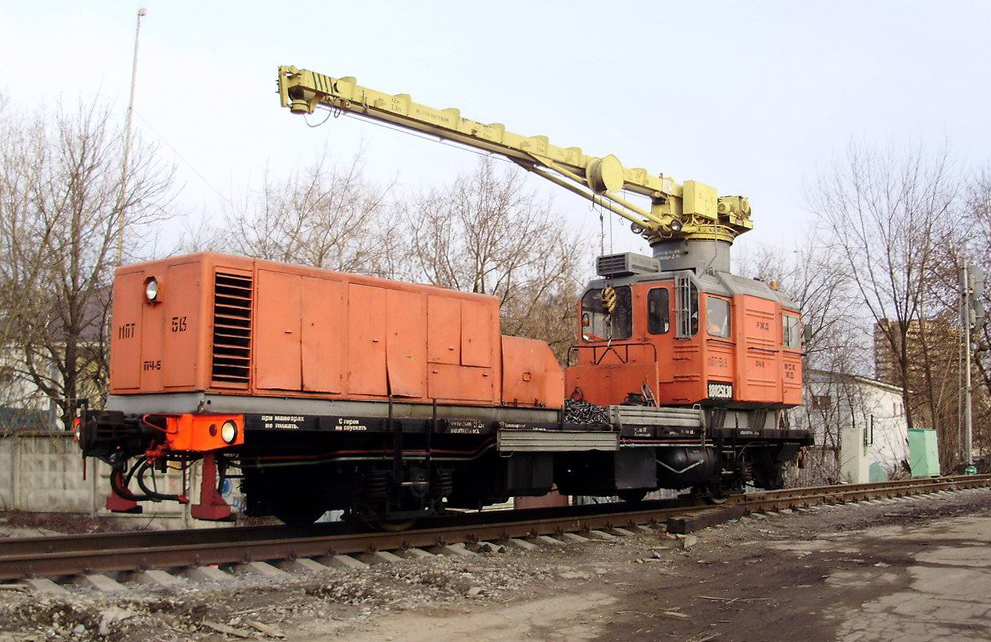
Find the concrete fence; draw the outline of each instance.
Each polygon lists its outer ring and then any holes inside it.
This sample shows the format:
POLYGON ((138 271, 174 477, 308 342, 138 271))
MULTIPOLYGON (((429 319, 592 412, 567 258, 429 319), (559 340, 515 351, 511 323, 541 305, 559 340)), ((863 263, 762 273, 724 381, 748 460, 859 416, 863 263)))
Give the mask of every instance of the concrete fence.
MULTIPOLYGON (((104 506, 110 490, 109 479, 110 466, 90 457, 85 463, 86 475, 84 480, 84 461, 71 433, 45 430, 19 430, 0 433, 0 510, 80 514, 92 516, 112 515, 104 506)), ((144 502, 142 514, 133 515, 117 514, 121 517, 145 520, 151 528, 209 527, 215 524, 191 519, 188 506, 172 502, 156 503, 144 502)), ((175 494, 180 492, 181 477, 177 472, 158 476, 158 491, 175 494)), ((197 465, 190 473, 191 487, 187 493, 195 501, 199 494, 197 465)), ((236 508, 243 504, 235 489, 226 499, 236 508)))
POLYGON ((89 464, 88 479, 83 481, 83 460, 71 434, 51 431, 20 430, 0 434, 0 507, 10 510, 96 514, 98 510, 96 487, 98 479, 92 460, 89 464))

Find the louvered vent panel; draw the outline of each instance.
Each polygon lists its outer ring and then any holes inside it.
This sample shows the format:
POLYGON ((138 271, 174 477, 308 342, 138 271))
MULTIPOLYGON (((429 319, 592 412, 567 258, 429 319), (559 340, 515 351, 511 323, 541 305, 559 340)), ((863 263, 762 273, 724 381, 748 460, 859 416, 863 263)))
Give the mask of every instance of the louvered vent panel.
POLYGON ((248 276, 219 272, 215 274, 214 314, 214 328, 212 346, 212 379, 216 382, 247 384, 249 380, 250 368, 252 300, 252 278, 248 276))
POLYGON ((597 271, 598 275, 606 277, 627 276, 631 275, 657 273, 661 268, 658 260, 653 258, 634 253, 624 253, 597 257, 597 271))
POLYGON ((624 255, 608 255, 598 257, 597 264, 597 273, 601 276, 611 276, 625 273, 626 264, 624 255))

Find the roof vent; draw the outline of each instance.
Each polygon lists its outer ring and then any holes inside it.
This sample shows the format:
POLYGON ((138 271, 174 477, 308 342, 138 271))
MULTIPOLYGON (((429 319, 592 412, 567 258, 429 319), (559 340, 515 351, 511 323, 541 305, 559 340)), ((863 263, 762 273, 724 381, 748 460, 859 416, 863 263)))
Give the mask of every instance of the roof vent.
POLYGON ((597 275, 605 277, 614 277, 656 273, 660 271, 660 265, 659 260, 646 256, 630 252, 626 253, 601 256, 597 258, 597 275))

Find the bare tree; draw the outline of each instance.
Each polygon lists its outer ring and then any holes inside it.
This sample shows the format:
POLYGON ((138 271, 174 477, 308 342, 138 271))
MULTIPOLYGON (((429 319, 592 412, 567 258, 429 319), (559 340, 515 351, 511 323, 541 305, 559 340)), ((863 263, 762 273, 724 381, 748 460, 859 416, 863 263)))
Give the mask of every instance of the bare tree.
POLYGON ((259 190, 249 192, 227 211, 227 228, 214 237, 210 247, 259 258, 304 264, 324 268, 387 277, 394 275, 398 258, 393 238, 395 223, 387 214, 386 198, 392 186, 376 187, 362 176, 360 155, 346 165, 332 165, 326 151, 316 163, 281 180, 266 174, 259 190))
POLYGON ((816 226, 808 230, 794 247, 786 248, 758 245, 752 254, 742 256, 738 262, 741 275, 778 285, 781 291, 799 306, 803 325, 809 334, 803 345, 805 360, 804 367, 853 374, 868 375, 863 362, 850 357, 865 346, 866 336, 857 314, 858 302, 852 291, 852 281, 844 260, 823 242, 826 232, 816 226))
POLYGON ((0 404, 12 408, 43 408, 46 400, 42 392, 30 382, 25 372, 24 353, 21 345, 29 329, 20 322, 36 305, 33 297, 24 295, 32 292, 47 263, 38 255, 37 248, 51 243, 57 221, 35 216, 30 189, 41 181, 39 164, 32 159, 44 158, 47 152, 43 143, 43 129, 40 121, 29 121, 14 110, 8 99, 0 101, 0 210, 0 344, 4 353, 0 357, 0 404))
POLYGON ((869 352, 867 336, 857 315, 858 302, 852 291, 852 282, 844 261, 823 242, 824 230, 813 226, 792 249, 759 245, 748 253, 739 254, 736 262, 742 275, 777 285, 784 294, 799 306, 803 325, 810 334, 803 343, 803 406, 792 412, 791 419, 801 426, 814 430, 816 445, 805 454, 806 471, 800 476, 804 484, 831 483, 839 478, 840 439, 843 417, 852 415, 851 404, 856 403, 855 389, 850 386, 851 375, 868 375, 864 360, 855 356, 869 352))
POLYGON ((122 172, 122 133, 114 124, 108 109, 95 104, 79 104, 73 111, 60 106, 54 113, 40 112, 34 118, 12 117, 0 121, 0 211, 4 280, 15 303, 7 309, 13 328, 8 343, 16 357, 18 372, 57 405, 59 418, 65 427, 70 428, 78 399, 84 396, 100 398, 105 393, 108 370, 106 332, 110 285, 122 215, 132 249, 149 224, 164 218, 170 201, 173 169, 159 163, 153 148, 137 143, 126 171, 122 172))
MULTIPOLYGON (((831 248, 843 259, 854 288, 896 364, 899 383, 902 387, 907 423, 912 428, 919 405, 912 392, 927 394, 926 390, 913 391, 911 384, 914 379, 910 332, 921 320, 931 318, 938 310, 932 298, 932 284, 940 267, 940 250, 951 238, 956 190, 946 154, 932 156, 920 149, 903 154, 893 151, 873 152, 851 144, 845 159, 820 178, 811 196, 812 208, 830 233, 831 248)), ((930 385, 934 371, 922 372, 930 385)))
POLYGON ((502 174, 497 173, 492 159, 485 158, 472 174, 459 176, 449 188, 433 190, 401 204, 409 237, 410 277, 444 287, 498 296, 501 302, 502 329, 505 333, 546 340, 560 359, 564 359, 576 333, 576 298, 584 256, 580 235, 568 229, 551 210, 549 203, 525 189, 522 171, 514 168, 502 174))

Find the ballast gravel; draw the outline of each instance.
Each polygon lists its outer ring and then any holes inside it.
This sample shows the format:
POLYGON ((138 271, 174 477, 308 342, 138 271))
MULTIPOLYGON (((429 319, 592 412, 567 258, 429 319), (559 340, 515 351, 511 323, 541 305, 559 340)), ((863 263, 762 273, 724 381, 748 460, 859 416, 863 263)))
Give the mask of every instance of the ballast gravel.
MULTIPOLYGON (((991 515, 991 490, 976 490, 930 496, 911 501, 846 505, 760 519, 747 517, 679 539, 660 531, 638 533, 605 541, 571 542, 529 550, 498 546, 472 556, 436 556, 373 565, 363 569, 329 568, 318 573, 296 573, 280 580, 246 573, 223 583, 185 580, 177 587, 161 588, 122 581, 130 590, 112 595, 68 585, 68 595, 45 595, 14 584, 0 590, 0 642, 103 641, 163 642, 189 640, 280 639, 303 642, 322 640, 425 640, 462 642, 466 639, 600 640, 746 640, 737 618, 752 618, 756 627, 786 600, 800 600, 804 592, 823 586, 826 574, 876 566, 872 557, 857 548, 859 534, 871 528, 901 528, 956 516, 991 515), (811 564, 813 553, 782 554, 801 543, 820 539, 833 543, 825 568, 811 564)), ((813 630, 831 634, 834 624, 816 619, 818 629, 810 629, 810 617, 824 606, 809 602, 807 611, 761 632, 761 640, 779 640, 813 630)))

